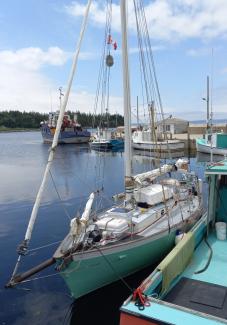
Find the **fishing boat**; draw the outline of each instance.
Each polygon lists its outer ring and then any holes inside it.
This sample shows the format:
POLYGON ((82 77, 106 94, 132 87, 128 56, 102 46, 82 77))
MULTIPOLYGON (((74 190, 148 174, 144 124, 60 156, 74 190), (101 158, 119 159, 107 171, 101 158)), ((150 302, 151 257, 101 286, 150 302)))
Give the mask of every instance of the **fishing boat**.
POLYGON ((101 149, 105 150, 118 149, 124 148, 124 141, 123 137, 121 137, 117 136, 116 131, 114 131, 110 129, 105 128, 107 129, 100 130, 98 127, 98 130, 96 134, 95 133, 94 138, 90 143, 90 147, 93 149, 99 150, 101 149))
MULTIPOLYGON (((157 261, 173 247, 176 234, 179 230, 187 232, 202 215, 202 181, 192 172, 188 171, 188 162, 182 159, 136 175, 132 175, 131 124, 131 116, 130 91, 127 36, 126 1, 120 0, 122 38, 123 80, 125 142, 125 191, 114 196, 115 201, 112 206, 102 212, 94 210, 94 203, 98 198, 102 189, 97 188, 90 194, 83 213, 71 219, 69 226, 69 231, 51 258, 25 272, 18 272, 22 258, 27 253, 35 221, 47 178, 54 156, 72 82, 91 3, 89 0, 86 8, 78 45, 75 55, 67 89, 60 112, 55 133, 43 179, 35 202, 24 239, 18 248, 18 259, 12 275, 6 287, 12 287, 51 265, 55 265, 55 269, 64 279, 73 297, 77 298, 135 272, 157 261)), ((110 31, 110 15, 112 11, 109 6, 106 30, 110 31)), ((144 16, 144 12, 135 7, 136 15, 140 15, 139 20, 144 16)), ((111 6, 111 1, 107 4, 111 6)), ((148 36, 148 31, 144 35, 148 36)))
POLYGON ((215 155, 226 155, 227 153, 227 133, 221 132, 213 132, 212 119, 212 114, 213 116, 212 110, 210 114, 210 101, 209 76, 207 76, 207 97, 202 99, 206 100, 207 106, 207 125, 206 132, 203 137, 204 138, 200 138, 196 139, 196 148, 198 152, 207 153, 211 153, 215 155))
POLYGON ((227 204, 226 200, 227 184, 227 158, 226 160, 208 164, 205 173, 209 185, 208 210, 187 234, 178 234, 175 247, 145 280, 141 284, 121 307, 121 325, 135 324, 139 325, 150 324, 186 324, 202 324, 206 325, 219 324, 227 324, 227 278, 226 274, 227 256, 226 226, 227 222, 227 204))
POLYGON ((152 130, 148 128, 149 129, 138 130, 134 132, 133 133, 132 138, 133 144, 133 148, 139 150, 144 150, 153 152, 158 153, 166 153, 171 152, 171 154, 176 152, 180 152, 184 151, 185 146, 184 141, 172 139, 166 140, 152 140, 153 138, 153 132, 152 130))
MULTIPOLYGON (((89 131, 83 129, 79 123, 77 121, 77 115, 75 114, 73 119, 70 118, 70 115, 65 113, 63 119, 60 132, 59 134, 58 141, 59 144, 68 144, 77 143, 75 144, 84 143, 88 143, 91 135, 89 131)), ((44 143, 52 143, 56 130, 57 122, 59 115, 59 111, 55 112, 50 112, 49 115, 48 121, 43 121, 40 123, 40 127, 44 143)))
MULTIPOLYGON (((168 135, 166 131, 164 132, 157 132, 157 124, 161 122, 157 118, 157 113, 155 108, 155 104, 154 100, 148 107, 150 126, 145 126, 141 127, 139 121, 139 111, 138 95, 137 98, 137 130, 134 131, 132 135, 132 147, 137 150, 149 151, 152 153, 161 155, 162 154, 168 153, 169 155, 176 152, 180 152, 184 151, 185 145, 184 141, 173 139, 172 138, 168 139, 168 135)), ((157 90, 157 94, 160 110, 161 108, 161 116, 164 117, 162 110, 162 103, 160 93, 158 88, 157 90)), ((163 118, 162 121, 165 130, 168 128, 165 124, 165 119, 163 118)))
POLYGON ((220 132, 220 133, 205 134, 204 137, 205 138, 200 138, 196 139, 196 148, 198 152, 200 152, 210 154, 211 152, 211 150, 214 155, 220 155, 224 156, 227 155, 227 133, 220 132))

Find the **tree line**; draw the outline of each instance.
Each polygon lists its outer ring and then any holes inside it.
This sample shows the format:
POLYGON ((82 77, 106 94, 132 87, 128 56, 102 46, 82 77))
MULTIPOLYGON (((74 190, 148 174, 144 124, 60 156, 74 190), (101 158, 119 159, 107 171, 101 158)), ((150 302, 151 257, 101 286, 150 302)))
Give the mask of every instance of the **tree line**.
MULTIPOLYGON (((42 121, 48 120, 48 114, 41 113, 37 112, 33 112, 7 111, 0 111, 0 128, 14 128, 35 129, 39 128, 41 120, 42 121)), ((108 127, 112 128, 118 126, 124 126, 124 121, 123 116, 119 114, 96 114, 96 115, 89 113, 82 113, 77 110, 77 122, 83 127, 108 127)), ((75 113, 76 112, 69 111, 66 113, 69 114, 72 119, 75 113)))

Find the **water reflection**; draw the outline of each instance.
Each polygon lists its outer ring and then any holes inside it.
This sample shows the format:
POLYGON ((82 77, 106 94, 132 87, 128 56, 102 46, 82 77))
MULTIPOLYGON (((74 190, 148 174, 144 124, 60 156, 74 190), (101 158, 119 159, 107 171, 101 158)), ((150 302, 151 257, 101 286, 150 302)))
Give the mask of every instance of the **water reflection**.
MULTIPOLYGON (((211 155, 207 153, 205 153, 197 152, 197 154, 196 159, 197 163, 206 163, 211 161, 211 155)), ((216 162, 220 161, 224 159, 224 156, 218 155, 213 155, 213 162, 216 162)))
MULTIPOLYGON (((37 132, 0 134, 1 170, 0 195, 0 252, 2 261, 0 283, 1 302, 0 317, 2 324, 61 324, 65 323, 76 324, 118 324, 119 313, 118 308, 130 293, 120 281, 80 299, 74 303, 70 315, 69 310, 73 300, 69 298, 69 292, 60 276, 52 276, 45 279, 29 282, 12 290, 5 290, 4 285, 9 279, 17 257, 16 248, 23 238, 32 208, 41 180, 47 160, 49 146, 42 143, 41 135, 37 132)), ((74 217, 77 212, 82 210, 89 194, 94 189, 103 188, 104 205, 112 205, 111 196, 124 190, 124 152, 103 152, 91 151, 89 145, 68 145, 58 147, 55 160, 51 171, 54 181, 54 185, 50 177, 46 188, 31 242, 31 249, 63 239, 69 228, 69 220, 63 209, 67 209, 69 215, 74 217), (62 202, 58 201, 60 195, 62 202)), ((52 246, 34 252, 24 257, 20 270, 23 271, 50 257, 57 247, 52 246)), ((135 174, 157 166, 158 160, 140 152, 134 152, 133 167, 135 174)), ((128 280, 131 287, 136 287, 143 278, 152 271, 152 266, 145 273, 141 272, 128 280)), ((190 158, 191 169, 199 173, 199 177, 203 177, 204 166, 198 164, 196 158, 190 158)), ((41 274, 42 276, 57 273, 51 268, 41 274)))
POLYGON ((155 265, 146 268, 137 273, 132 275, 125 278, 125 284, 120 280, 107 286, 97 290, 90 294, 78 299, 73 301, 70 317, 70 325, 78 324, 82 324, 117 325, 119 324, 119 315, 120 317, 119 309, 122 304, 139 284, 141 283, 141 281, 149 275, 152 269, 154 269, 155 265))
POLYGON ((185 157, 187 155, 185 151, 167 152, 153 152, 144 150, 139 150, 133 149, 133 155, 139 156, 143 156, 150 157, 154 159, 156 158, 159 159, 169 159, 185 157))

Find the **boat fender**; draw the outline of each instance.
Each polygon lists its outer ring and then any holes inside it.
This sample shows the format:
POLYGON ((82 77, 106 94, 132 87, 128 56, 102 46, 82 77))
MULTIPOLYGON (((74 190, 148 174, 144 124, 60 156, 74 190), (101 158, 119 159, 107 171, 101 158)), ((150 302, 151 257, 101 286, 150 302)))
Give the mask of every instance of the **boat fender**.
POLYGON ((108 232, 104 230, 102 233, 102 239, 105 240, 106 240, 108 236, 108 232))

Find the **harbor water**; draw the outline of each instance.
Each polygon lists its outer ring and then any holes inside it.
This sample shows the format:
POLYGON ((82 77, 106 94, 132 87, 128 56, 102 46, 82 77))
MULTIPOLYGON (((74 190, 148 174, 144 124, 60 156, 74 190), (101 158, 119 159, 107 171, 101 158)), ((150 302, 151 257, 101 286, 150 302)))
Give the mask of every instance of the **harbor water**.
MULTIPOLYGON (((0 254, 1 258, 0 277, 0 325, 13 324, 19 325, 26 324, 84 324, 104 324, 117 325, 119 320, 119 308, 122 303, 130 294, 130 290, 134 288, 152 271, 154 265, 127 278, 125 283, 120 280, 75 301, 71 296, 65 284, 53 266, 39 274, 31 281, 26 282, 12 289, 5 289, 4 286, 11 276, 17 257, 16 249, 23 239, 36 195, 41 181, 49 152, 49 146, 42 143, 41 133, 37 132, 13 132, 0 134, 0 173, 1 177, 0 188, 0 254)), ((22 260, 20 271, 26 270, 51 257, 60 241, 64 238, 69 229, 70 219, 82 212, 85 204, 90 193, 95 190, 99 190, 100 199, 95 208, 111 206, 113 195, 124 191, 124 152, 99 152, 91 150, 88 144, 81 145, 66 145, 58 146, 51 172, 38 215, 28 253, 22 260)), ((134 173, 142 172, 154 168, 155 161, 141 152, 133 152, 133 167, 134 173)), ((202 179, 205 163, 210 158, 201 154, 200 157, 190 157, 190 167, 202 179)))

